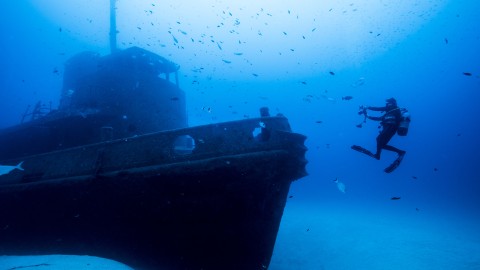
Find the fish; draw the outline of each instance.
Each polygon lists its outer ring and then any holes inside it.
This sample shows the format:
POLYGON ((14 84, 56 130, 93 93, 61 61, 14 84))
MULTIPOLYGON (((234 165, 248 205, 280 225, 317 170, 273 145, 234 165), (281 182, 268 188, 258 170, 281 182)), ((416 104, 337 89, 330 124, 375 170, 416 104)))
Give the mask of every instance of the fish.
POLYGON ((363 85, 364 85, 365 81, 365 78, 364 77, 360 77, 358 80, 351 84, 352 87, 359 87, 363 85))
POLYGON ((0 165, 0 176, 3 175, 9 174, 12 171, 16 169, 23 171, 24 169, 22 167, 23 161, 20 162, 20 163, 15 166, 7 165, 0 165))
POLYGON ((463 72, 463 75, 468 76, 472 76, 472 73, 468 72, 463 72))
POLYGON ((332 71, 330 71, 329 74, 333 76, 334 75, 336 74, 332 71))
POLYGON ((343 95, 342 100, 346 100, 347 101, 353 99, 353 97, 351 96, 344 96, 343 95))
POLYGON ((391 200, 399 200, 402 198, 400 197, 392 197, 391 200))
POLYGON ((343 183, 338 181, 338 178, 334 179, 336 180, 332 180, 337 184, 337 188, 343 193, 345 193, 346 188, 344 184, 343 183))
POLYGON ((335 99, 331 97, 325 96, 327 95, 322 94, 321 97, 331 102, 335 102, 335 99))

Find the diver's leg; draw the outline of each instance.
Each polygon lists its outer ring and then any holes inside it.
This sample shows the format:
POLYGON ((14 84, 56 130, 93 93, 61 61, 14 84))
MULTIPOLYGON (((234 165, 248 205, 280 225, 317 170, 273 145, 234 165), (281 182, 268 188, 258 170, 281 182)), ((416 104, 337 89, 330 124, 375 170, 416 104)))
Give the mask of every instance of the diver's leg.
POLYGON ((382 148, 389 151, 395 152, 399 155, 403 155, 407 152, 406 151, 398 149, 398 148, 388 145, 386 145, 382 148))
POLYGON ((377 159, 378 160, 380 160, 380 158, 382 150, 388 141, 385 140, 386 134, 383 130, 377 137, 376 140, 377 145, 376 148, 376 152, 373 157, 377 159))
POLYGON ((382 149, 382 144, 378 138, 377 136, 377 143, 376 152, 373 157, 377 159, 378 160, 380 160, 380 157, 382 149))
POLYGON ((386 149, 387 145, 388 141, 389 142, 396 132, 396 130, 394 126, 390 125, 384 125, 382 130, 376 139, 377 143, 377 150, 374 156, 375 158, 380 159, 380 157, 382 149, 386 149))
POLYGON ((394 171, 400 164, 401 163, 406 152, 406 151, 398 149, 398 148, 389 145, 385 145, 384 148, 386 150, 393 151, 391 152, 395 152, 399 155, 398 156, 393 162, 393 163, 384 170, 386 173, 390 173, 394 171))

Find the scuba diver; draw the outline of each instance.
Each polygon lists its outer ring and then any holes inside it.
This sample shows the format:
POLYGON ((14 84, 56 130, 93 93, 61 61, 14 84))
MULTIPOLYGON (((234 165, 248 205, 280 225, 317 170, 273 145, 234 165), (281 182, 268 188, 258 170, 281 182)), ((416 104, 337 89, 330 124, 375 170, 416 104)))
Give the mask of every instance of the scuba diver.
MULTIPOLYGON (((369 107, 361 106, 360 109, 359 114, 363 114, 365 118, 364 123, 367 118, 376 121, 380 121, 382 129, 376 139, 377 146, 375 154, 360 146, 356 145, 351 146, 352 149, 358 151, 378 160, 380 160, 380 156, 383 149, 395 152, 398 154, 397 159, 389 166, 384 170, 386 173, 390 173, 396 169, 400 164, 406 152, 390 145, 387 144, 393 136, 397 133, 401 136, 405 136, 408 131, 408 126, 410 121, 410 117, 406 109, 402 109, 397 106, 397 101, 393 97, 386 100, 386 107, 369 107), (385 112, 382 116, 378 117, 370 116, 367 115, 367 110, 385 112)), ((356 126, 361 128, 361 124, 356 126)))

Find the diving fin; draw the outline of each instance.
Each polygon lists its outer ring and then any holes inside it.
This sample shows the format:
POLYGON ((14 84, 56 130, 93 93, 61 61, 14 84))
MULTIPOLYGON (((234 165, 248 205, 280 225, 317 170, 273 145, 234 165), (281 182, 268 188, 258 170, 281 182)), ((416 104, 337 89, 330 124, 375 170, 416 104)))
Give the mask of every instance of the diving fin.
POLYGON ((367 155, 373 158, 375 158, 375 155, 373 153, 366 149, 362 147, 357 145, 353 145, 352 147, 351 145, 351 149, 355 150, 359 152, 367 155))
POLYGON ((390 173, 394 171, 400 164, 404 157, 405 153, 401 153, 403 154, 399 154, 399 155, 395 161, 390 165, 386 168, 383 170, 387 173, 390 173))

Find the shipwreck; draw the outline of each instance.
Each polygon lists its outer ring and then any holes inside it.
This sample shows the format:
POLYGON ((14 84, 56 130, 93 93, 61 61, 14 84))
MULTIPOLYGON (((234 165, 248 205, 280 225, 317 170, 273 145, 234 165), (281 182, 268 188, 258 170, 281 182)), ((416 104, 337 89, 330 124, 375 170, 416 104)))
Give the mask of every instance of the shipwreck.
POLYGON ((116 260, 138 269, 268 269, 291 183, 305 176, 305 136, 292 132, 288 120, 282 115, 270 116, 267 108, 261 108, 260 117, 193 127, 188 127, 185 93, 179 88, 178 65, 152 52, 136 47, 123 50, 116 49, 104 57, 92 52, 82 52, 66 62, 59 108, 47 110, 40 104, 26 113, 22 123, 0 131, 0 163, 3 167, 0 179, 0 255, 87 254, 116 260))

